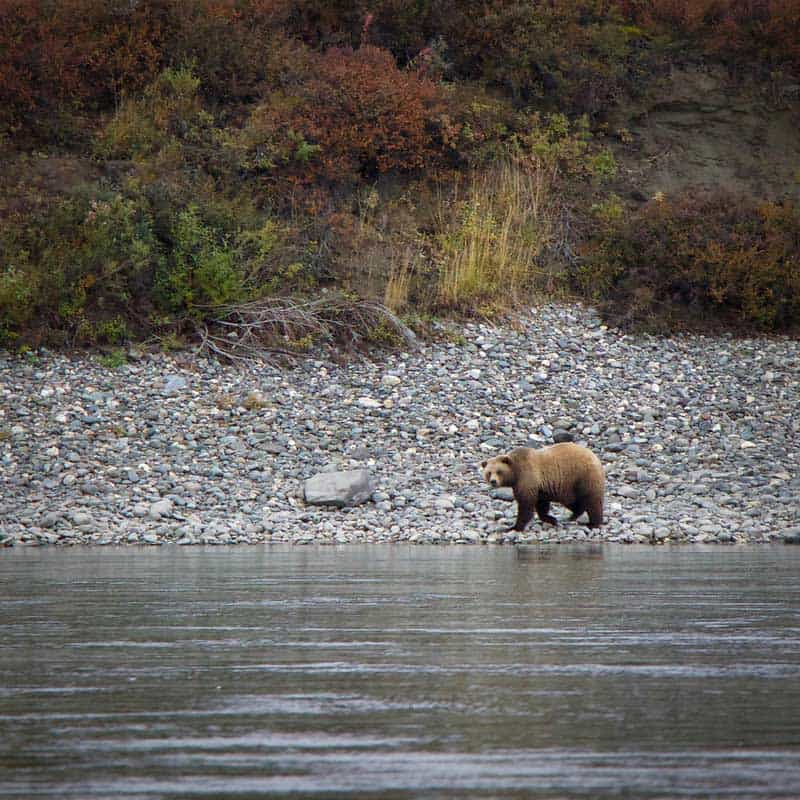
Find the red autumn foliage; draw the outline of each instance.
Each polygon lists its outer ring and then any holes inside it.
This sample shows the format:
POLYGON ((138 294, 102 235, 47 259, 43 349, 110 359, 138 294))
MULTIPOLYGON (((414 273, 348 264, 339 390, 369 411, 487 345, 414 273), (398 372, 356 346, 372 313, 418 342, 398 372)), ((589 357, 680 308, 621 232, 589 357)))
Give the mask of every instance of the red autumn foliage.
POLYGON ((772 203, 726 192, 688 191, 672 200, 652 201, 635 213, 610 222, 588 246, 583 277, 585 287, 601 299, 605 312, 615 323, 661 330, 680 324, 704 325, 728 319, 741 326, 767 330, 796 332, 800 313, 800 212, 790 202, 772 203))
POLYGON ((26 0, 0 0, 0 108, 4 108, 6 114, 32 109, 35 103, 34 82, 37 58, 32 57, 33 44, 36 40, 40 18, 36 8, 26 0))
POLYGON ((60 0, 57 4, 39 0, 0 0, 0 101, 7 116, 39 110, 44 112, 85 103, 106 105, 123 91, 135 91, 150 81, 157 72, 161 55, 162 24, 158 3, 107 3, 102 0, 60 0))
POLYGON ((248 130, 251 163, 259 162, 268 181, 287 179, 296 184, 308 183, 320 178, 337 183, 395 170, 408 171, 418 170, 436 158, 439 150, 437 128, 443 105, 440 89, 432 81, 413 72, 399 70, 390 52, 372 46, 364 46, 359 49, 333 48, 318 56, 310 56, 303 79, 290 87, 273 91, 253 113, 248 130))
POLYGON ((593 111, 610 101, 622 89, 636 88, 649 74, 640 37, 655 34, 693 39, 699 48, 732 61, 757 62, 772 68, 800 68, 800 0, 445 0, 409 3, 400 0, 117 0, 0 0, 0 123, 13 126, 54 111, 109 109, 124 95, 136 94, 167 66, 193 65, 207 98, 219 104, 255 101, 263 84, 274 83, 289 39, 319 50, 373 45, 392 52, 401 67, 415 61, 433 41, 439 42, 452 77, 477 79, 499 87, 524 104, 553 98, 562 110, 593 111))
POLYGON ((136 94, 166 66, 193 63, 206 91, 216 100, 226 101, 252 96, 257 85, 266 78, 281 40, 280 29, 288 13, 286 0, 151 0, 142 3, 119 0, 0 0, 0 122, 16 125, 32 113, 43 114, 57 110, 110 108, 124 95, 136 94))
POLYGON ((170 28, 163 59, 164 64, 192 64, 194 73, 200 78, 203 92, 216 103, 248 101, 256 98, 260 84, 273 80, 285 58, 286 40, 284 26, 292 4, 287 0, 166 0, 170 7, 170 28))
POLYGON ((700 45, 712 53, 729 58, 739 57, 763 62, 770 66, 785 64, 800 69, 800 0, 646 0, 620 0, 619 4, 623 13, 649 31, 687 36, 696 39, 700 45))

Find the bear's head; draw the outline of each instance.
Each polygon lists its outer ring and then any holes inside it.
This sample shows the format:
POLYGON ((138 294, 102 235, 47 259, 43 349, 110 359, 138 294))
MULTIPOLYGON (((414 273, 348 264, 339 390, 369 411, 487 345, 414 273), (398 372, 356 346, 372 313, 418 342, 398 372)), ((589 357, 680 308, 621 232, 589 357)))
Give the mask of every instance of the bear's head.
POLYGON ((493 488, 513 486, 515 478, 515 474, 511 458, 507 455, 502 455, 488 459, 481 463, 484 477, 493 488))

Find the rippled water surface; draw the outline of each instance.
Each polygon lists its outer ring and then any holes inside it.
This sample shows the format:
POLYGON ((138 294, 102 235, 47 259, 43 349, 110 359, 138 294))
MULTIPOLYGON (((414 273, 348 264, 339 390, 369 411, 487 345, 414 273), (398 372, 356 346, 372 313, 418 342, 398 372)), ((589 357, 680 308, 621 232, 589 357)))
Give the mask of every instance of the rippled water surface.
POLYGON ((15 550, 0 551, 0 798, 244 798, 292 796, 306 798, 800 798, 800 548, 629 548, 605 547, 478 548, 411 547, 15 550))

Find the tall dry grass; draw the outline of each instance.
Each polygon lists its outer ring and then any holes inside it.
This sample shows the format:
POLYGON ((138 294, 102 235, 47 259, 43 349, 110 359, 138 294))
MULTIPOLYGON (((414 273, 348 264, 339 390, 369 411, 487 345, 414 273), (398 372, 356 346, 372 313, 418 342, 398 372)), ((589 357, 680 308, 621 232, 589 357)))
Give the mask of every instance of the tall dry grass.
POLYGON ((439 264, 435 303, 440 307, 472 312, 512 306, 536 292, 552 290, 554 278, 544 264, 546 252, 559 237, 559 205, 553 193, 554 172, 543 165, 525 166, 507 161, 486 172, 475 173, 458 184, 452 193, 439 195, 436 213, 439 264))
POLYGON ((408 311, 412 303, 411 296, 415 280, 419 274, 422 257, 419 249, 409 246, 398 250, 393 255, 388 280, 385 286, 383 304, 394 313, 402 313, 408 311))

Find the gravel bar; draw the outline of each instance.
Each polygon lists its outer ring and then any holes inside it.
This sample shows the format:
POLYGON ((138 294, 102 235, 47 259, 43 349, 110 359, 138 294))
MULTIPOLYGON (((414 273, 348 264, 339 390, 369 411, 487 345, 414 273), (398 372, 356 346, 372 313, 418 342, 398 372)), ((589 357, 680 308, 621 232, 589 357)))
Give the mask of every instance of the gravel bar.
POLYGON ((629 335, 606 327, 592 310, 575 305, 544 305, 504 325, 466 324, 442 341, 421 343, 416 350, 342 364, 310 359, 291 369, 280 369, 267 362, 231 367, 200 356, 139 353, 121 368, 108 368, 98 356, 43 354, 31 358, 0 352, 0 543, 11 546, 94 544, 176 545, 292 542, 296 544, 386 542, 475 544, 579 541, 720 543, 790 541, 800 536, 800 343, 792 339, 629 335), (518 445, 543 446, 555 438, 570 437, 596 451, 607 469, 606 526, 595 530, 566 521, 568 510, 555 506, 559 527, 543 526, 535 519, 523 535, 505 532, 514 521, 515 505, 483 483, 477 462, 518 445), (338 509, 304 504, 302 483, 313 475, 336 470, 369 470, 374 490, 365 503, 338 509))

